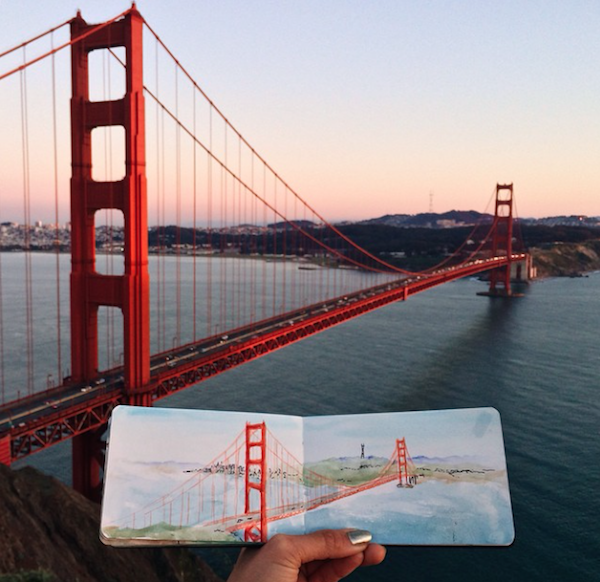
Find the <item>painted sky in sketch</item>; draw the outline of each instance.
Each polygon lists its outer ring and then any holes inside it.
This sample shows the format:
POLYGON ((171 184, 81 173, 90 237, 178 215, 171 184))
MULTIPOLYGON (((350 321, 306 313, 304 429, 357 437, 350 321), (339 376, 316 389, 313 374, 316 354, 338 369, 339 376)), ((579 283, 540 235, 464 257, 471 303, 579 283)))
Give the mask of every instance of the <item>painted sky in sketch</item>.
POLYGON ((393 456, 395 449, 395 439, 406 438, 406 445, 410 455, 416 457, 444 458, 457 456, 470 457, 497 469, 504 469, 506 465, 500 416, 494 408, 474 408, 468 409, 423 411, 396 413, 325 416, 308 417, 304 419, 305 439, 305 461, 310 462, 345 456, 356 457, 361 454, 360 444, 365 444, 364 455, 387 458, 393 456))
MULTIPOLYGON (((302 420, 298 417, 289 417, 267 414, 158 408, 144 408, 123 406, 118 408, 119 422, 114 425, 118 432, 110 446, 112 463, 126 463, 130 462, 153 463, 167 462, 180 463, 196 463, 200 469, 216 460, 223 462, 222 454, 227 450, 232 456, 229 462, 234 462, 235 457, 230 448, 238 435, 244 431, 247 423, 266 423, 268 428, 292 455, 301 461, 303 457, 302 440, 302 420)), ((245 458, 243 448, 239 458, 245 458)), ((111 427, 111 436, 115 432, 111 427)))
POLYGON ((139 462, 143 463, 160 462, 195 463, 201 468, 217 459, 222 462, 221 454, 233 444, 248 422, 257 423, 265 422, 268 430, 296 459, 314 462, 330 458, 361 456, 361 444, 365 444, 365 454, 387 458, 395 455, 396 439, 405 438, 411 455, 443 458, 455 456, 472 457, 501 469, 505 466, 503 439, 499 413, 494 408, 482 408, 373 414, 300 417, 259 413, 192 410, 163 408, 146 408, 123 406, 117 409, 118 422, 111 429, 111 461, 123 463, 139 462))
MULTIPOLYGON (((480 2, 475 0, 410 2, 403 0, 365 2, 356 0, 256 1, 139 0, 139 10, 212 99, 256 149, 296 191, 330 220, 370 218, 388 213, 413 213, 456 209, 485 210, 496 183, 514 183, 519 216, 570 214, 600 215, 600 69, 596 64, 600 48, 600 3, 581 1, 480 2)), ((102 21, 129 8, 123 0, 0 1, 0 52, 74 15, 79 7, 88 23, 102 21)), ((5 161, 13 148, 1 136, 0 153, 5 161)))

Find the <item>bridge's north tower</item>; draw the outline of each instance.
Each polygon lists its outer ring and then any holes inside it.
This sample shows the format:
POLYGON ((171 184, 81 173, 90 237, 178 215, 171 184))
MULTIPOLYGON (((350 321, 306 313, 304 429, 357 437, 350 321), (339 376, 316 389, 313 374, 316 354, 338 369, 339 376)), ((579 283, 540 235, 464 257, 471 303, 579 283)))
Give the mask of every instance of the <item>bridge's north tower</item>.
MULTIPOLYGON (((506 253, 507 258, 512 257, 513 217, 513 184, 502 185, 497 184, 496 189, 495 212, 495 227, 492 242, 491 256, 499 256, 499 253, 506 253)), ((490 272, 490 282, 489 295, 511 296, 511 266, 510 261, 507 265, 501 269, 495 269, 490 272)))
MULTIPOLYGON (((119 307, 123 314, 124 382, 130 404, 149 405, 150 359, 147 199, 145 167, 145 134, 142 62, 142 43, 143 19, 134 7, 124 18, 107 24, 88 26, 79 13, 71 23, 72 53, 72 96, 71 109, 72 143, 71 216, 72 234, 71 305, 71 356, 73 381, 84 382, 98 376, 98 311, 100 306, 119 307), (89 101, 89 53, 95 50, 124 47, 126 56, 126 90, 122 99, 107 101, 89 101), (102 209, 115 209, 123 212, 124 228, 124 271, 122 275, 102 275, 95 270, 95 213, 102 209), (125 135, 125 176, 122 180, 101 182, 92 178, 92 132, 96 127, 123 126, 125 135)), ((73 486, 90 498, 99 498, 100 475, 102 460, 101 428, 73 438, 73 486)))

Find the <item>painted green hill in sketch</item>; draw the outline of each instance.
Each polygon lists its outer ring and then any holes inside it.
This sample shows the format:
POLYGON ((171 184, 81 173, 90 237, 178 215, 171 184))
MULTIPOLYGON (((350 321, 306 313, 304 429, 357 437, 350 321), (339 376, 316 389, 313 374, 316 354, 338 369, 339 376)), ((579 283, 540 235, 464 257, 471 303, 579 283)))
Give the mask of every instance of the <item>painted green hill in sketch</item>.
MULTIPOLYGON (((382 457, 369 456, 364 458, 354 457, 331 458, 310 463, 304 463, 304 479, 307 486, 319 484, 314 472, 340 484, 350 486, 357 486, 372 480, 381 474, 389 460, 382 457)), ((505 470, 499 471, 493 467, 485 466, 474 460, 466 457, 432 458, 422 456, 413 458, 416 473, 421 483, 433 479, 449 483, 461 481, 478 482, 485 482, 505 477, 505 470)), ((396 475, 398 470, 395 462, 386 470, 385 475, 396 475)))
MULTIPOLYGON (((351 457, 331 458, 311 463, 304 463, 304 474, 305 484, 310 487, 314 482, 316 485, 316 480, 312 473, 316 473, 331 480, 344 485, 353 486, 357 486, 372 480, 378 476, 385 467, 389 460, 382 457, 369 456, 364 458, 358 457, 351 457)), ((397 471, 394 464, 386 474, 392 474, 397 471)))

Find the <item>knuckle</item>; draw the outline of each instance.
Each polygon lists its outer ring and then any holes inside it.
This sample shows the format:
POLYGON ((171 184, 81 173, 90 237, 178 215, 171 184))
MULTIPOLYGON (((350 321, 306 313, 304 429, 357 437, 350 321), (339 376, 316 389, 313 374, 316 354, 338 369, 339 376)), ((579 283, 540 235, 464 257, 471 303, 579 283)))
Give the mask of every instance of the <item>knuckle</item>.
POLYGON ((290 551, 293 547, 293 543, 289 536, 284 534, 277 534, 270 538, 267 546, 269 547, 274 551, 278 553, 284 553, 290 551))
POLYGON ((326 546, 329 548, 338 548, 342 545, 342 541, 338 533, 333 530, 327 529, 320 532, 320 533, 326 546))

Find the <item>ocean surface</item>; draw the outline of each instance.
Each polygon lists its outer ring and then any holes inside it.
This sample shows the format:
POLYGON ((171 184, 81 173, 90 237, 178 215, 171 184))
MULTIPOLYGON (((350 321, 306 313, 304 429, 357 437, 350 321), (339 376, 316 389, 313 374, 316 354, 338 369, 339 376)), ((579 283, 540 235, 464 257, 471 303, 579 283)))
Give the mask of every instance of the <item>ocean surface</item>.
MULTIPOLYGON (((501 414, 516 535, 510 547, 390 547, 384 564, 355 572, 347 580, 376 582, 401 580, 454 581, 600 581, 600 394, 600 272, 583 278, 548 279, 531 284, 523 297, 506 300, 476 296, 486 285, 473 279, 453 282, 348 322, 235 369, 160 402, 160 406, 263 412, 302 415, 343 414, 494 406, 501 414)), ((69 443, 32 456, 27 462, 66 481, 70 479, 69 443)), ((201 554, 224 576, 236 555, 235 550, 206 550, 201 554)))

